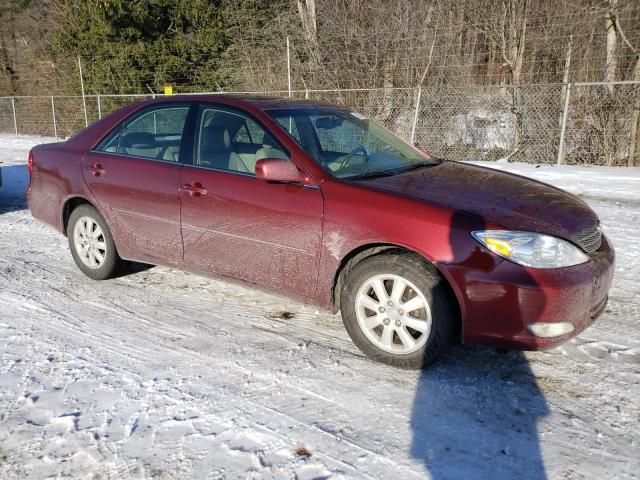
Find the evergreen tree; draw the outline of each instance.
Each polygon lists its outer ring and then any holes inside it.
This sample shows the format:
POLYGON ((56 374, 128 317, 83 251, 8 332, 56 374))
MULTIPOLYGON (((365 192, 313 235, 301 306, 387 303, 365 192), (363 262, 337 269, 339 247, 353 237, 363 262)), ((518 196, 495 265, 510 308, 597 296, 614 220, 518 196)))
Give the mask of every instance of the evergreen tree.
POLYGON ((220 2, 204 0, 58 0, 57 7, 62 26, 52 33, 50 45, 56 55, 65 56, 80 55, 85 67, 85 87, 88 92, 140 93, 147 90, 147 86, 157 91, 161 90, 163 85, 170 84, 180 90, 215 90, 229 82, 222 67, 222 55, 228 43, 224 26, 220 2))

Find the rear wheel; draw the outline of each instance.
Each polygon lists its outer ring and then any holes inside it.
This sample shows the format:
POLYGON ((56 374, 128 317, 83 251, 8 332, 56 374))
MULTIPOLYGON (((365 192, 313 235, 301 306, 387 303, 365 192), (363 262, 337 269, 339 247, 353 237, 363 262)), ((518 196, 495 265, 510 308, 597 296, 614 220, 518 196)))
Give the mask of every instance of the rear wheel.
POLYGON ((457 319, 457 312, 444 281, 436 270, 415 254, 401 252, 380 254, 368 258, 357 264, 348 274, 341 296, 341 313, 347 331, 356 345, 370 358, 396 367, 417 369, 429 365, 439 357, 449 344, 457 319))
POLYGON ((111 234, 106 223, 94 207, 87 204, 83 204, 74 209, 70 216, 67 231, 67 235, 71 252, 76 264, 85 275, 95 280, 101 280, 111 278, 121 272, 125 264, 118 254, 111 234))

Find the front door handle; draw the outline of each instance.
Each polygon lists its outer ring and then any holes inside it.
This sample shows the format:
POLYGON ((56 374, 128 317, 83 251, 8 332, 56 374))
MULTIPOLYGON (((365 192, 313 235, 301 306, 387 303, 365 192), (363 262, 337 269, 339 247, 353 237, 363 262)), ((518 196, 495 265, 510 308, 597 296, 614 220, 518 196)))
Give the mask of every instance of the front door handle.
POLYGON ((195 181, 188 184, 183 185, 183 189, 188 192, 190 196, 197 197, 207 194, 207 189, 203 187, 201 183, 195 181))
POLYGON ((91 172, 93 176, 99 176, 105 173, 106 172, 105 170, 100 163, 96 163, 87 169, 91 172))

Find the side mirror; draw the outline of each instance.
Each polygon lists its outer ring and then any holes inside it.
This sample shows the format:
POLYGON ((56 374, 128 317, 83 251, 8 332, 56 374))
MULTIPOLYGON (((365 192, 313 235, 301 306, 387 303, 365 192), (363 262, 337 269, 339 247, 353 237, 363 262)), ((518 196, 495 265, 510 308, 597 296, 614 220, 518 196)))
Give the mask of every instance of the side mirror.
POLYGON ((303 184, 307 181, 305 175, 298 169, 294 163, 288 160, 272 158, 258 160, 255 167, 255 173, 257 178, 268 182, 299 183, 303 184))

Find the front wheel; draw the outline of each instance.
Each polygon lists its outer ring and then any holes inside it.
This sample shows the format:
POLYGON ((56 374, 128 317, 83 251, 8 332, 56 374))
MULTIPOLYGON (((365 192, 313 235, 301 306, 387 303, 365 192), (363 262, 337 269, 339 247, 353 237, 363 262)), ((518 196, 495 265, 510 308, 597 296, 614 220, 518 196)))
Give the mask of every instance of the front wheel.
POLYGON ((379 254, 368 258, 359 263, 349 272, 341 294, 341 311, 345 328, 356 345, 370 358, 396 367, 418 369, 429 365, 439 357, 449 344, 457 321, 457 313, 444 280, 435 269, 415 254, 399 252, 379 254))
POLYGON ((95 280, 101 280, 114 277, 123 269, 125 262, 119 257, 111 234, 105 221, 93 206, 86 204, 82 204, 73 210, 69 219, 67 234, 69 244, 72 255, 76 264, 85 275, 95 280))

